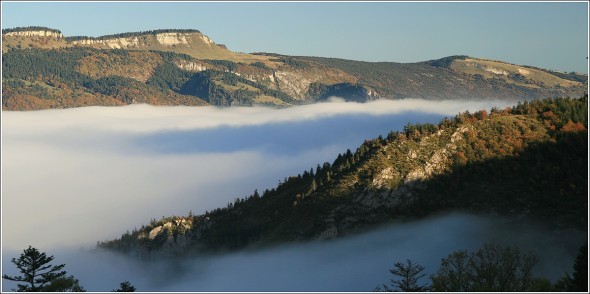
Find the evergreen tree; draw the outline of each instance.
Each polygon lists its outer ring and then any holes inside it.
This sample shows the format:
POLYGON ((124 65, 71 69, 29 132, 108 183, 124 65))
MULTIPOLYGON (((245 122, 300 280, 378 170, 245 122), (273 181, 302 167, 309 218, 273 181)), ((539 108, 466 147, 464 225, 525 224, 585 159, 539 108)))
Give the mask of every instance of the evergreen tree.
POLYGON ((41 288, 41 292, 87 292, 83 287, 79 285, 79 280, 70 275, 69 277, 63 277, 57 278, 51 281, 48 285, 41 288))
POLYGON ((120 287, 117 289, 112 290, 112 292, 135 292, 136 288, 134 286, 133 287, 129 281, 125 281, 120 283, 120 287))
POLYGON ((398 290, 405 292, 419 292, 428 290, 427 285, 419 285, 418 280, 426 275, 422 273, 425 268, 420 265, 415 263, 408 259, 405 264, 398 262, 394 264, 394 268, 388 270, 394 275, 400 277, 399 281, 391 279, 391 283, 394 289, 389 288, 388 286, 383 284, 383 290, 379 287, 375 288, 378 291, 384 290, 382 291, 390 292, 398 290))
POLYGON ((578 254, 575 260, 573 267, 573 276, 567 273, 555 283, 554 288, 555 291, 576 292, 587 292, 588 288, 588 266, 587 243, 579 248, 578 254))
POLYGON ((573 287, 572 291, 578 292, 588 292, 588 248, 587 243, 579 248, 579 251, 575 261, 573 269, 574 269, 573 276, 573 287))
POLYGON ((25 249, 18 259, 12 258, 11 262, 14 263, 22 274, 22 276, 14 276, 2 275, 2 278, 12 281, 20 282, 24 282, 24 284, 17 284, 17 292, 34 292, 43 291, 46 285, 50 285, 54 281, 65 276, 66 272, 61 270, 66 266, 63 264, 53 266, 49 263, 55 258, 52 256, 47 257, 46 253, 39 252, 36 248, 29 246, 28 249, 25 249))

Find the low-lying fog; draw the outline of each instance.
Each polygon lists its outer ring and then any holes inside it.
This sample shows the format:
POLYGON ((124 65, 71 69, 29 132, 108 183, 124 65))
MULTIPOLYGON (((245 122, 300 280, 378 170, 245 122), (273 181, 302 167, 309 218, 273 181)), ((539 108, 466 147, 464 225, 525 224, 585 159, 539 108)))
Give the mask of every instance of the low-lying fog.
MULTIPOLYGON (((278 110, 265 108, 163 107, 136 105, 121 107, 89 107, 73 109, 2 113, 2 272, 11 274, 15 267, 8 261, 29 245, 55 255, 57 263, 66 263, 66 270, 77 277, 87 290, 106 291, 117 287, 120 281, 129 280, 142 291, 307 291, 371 291, 377 284, 388 282, 389 269, 394 262, 412 258, 431 269, 438 268, 438 261, 453 250, 473 247, 489 239, 488 229, 497 225, 492 221, 464 215, 446 216, 414 224, 409 224, 334 242, 280 248, 253 253, 240 253, 188 261, 170 268, 165 264, 142 266, 105 253, 101 255, 86 253, 71 248, 92 248, 97 241, 116 238, 125 232, 162 216, 196 214, 222 206, 236 198, 276 186, 279 181, 327 161, 331 162, 348 148, 353 150, 366 139, 386 134, 391 130, 401 130, 406 123, 437 122, 445 116, 453 116, 459 112, 509 106, 505 101, 449 101, 437 102, 409 99, 397 101, 380 101, 363 104, 336 101, 278 110)), ((556 276, 569 269, 578 244, 566 246, 554 239, 554 234, 533 234, 545 248, 563 260, 556 276)), ((13 284, 3 283, 2 291, 14 288, 13 284)))
MULTIPOLYGON (((392 277, 388 270, 397 262, 403 262, 408 258, 426 267, 427 276, 420 282, 429 282, 428 277, 436 272, 440 265, 440 259, 457 250, 464 249, 475 251, 486 242, 503 245, 518 246, 523 250, 536 252, 539 259, 534 271, 535 276, 547 277, 554 281, 566 272, 570 272, 576 251, 587 235, 582 231, 554 232, 536 224, 502 218, 489 218, 459 213, 451 213, 437 216, 411 223, 393 224, 364 234, 336 240, 283 246, 259 251, 245 251, 222 255, 185 259, 181 261, 153 261, 145 263, 108 252, 93 252, 75 248, 57 249, 48 253, 55 255, 55 261, 66 264, 65 270, 80 280, 80 284, 90 291, 107 291, 117 288, 120 282, 128 280, 140 291, 180 292, 245 291, 259 292, 264 291, 330 291, 334 292, 346 291, 369 292, 383 283, 388 284, 392 277)), ((14 267, 6 267, 10 256, 18 256, 19 252, 8 250, 3 258, 5 274, 16 274, 14 267)), ((15 284, 4 283, 3 291, 9 290, 15 284)))

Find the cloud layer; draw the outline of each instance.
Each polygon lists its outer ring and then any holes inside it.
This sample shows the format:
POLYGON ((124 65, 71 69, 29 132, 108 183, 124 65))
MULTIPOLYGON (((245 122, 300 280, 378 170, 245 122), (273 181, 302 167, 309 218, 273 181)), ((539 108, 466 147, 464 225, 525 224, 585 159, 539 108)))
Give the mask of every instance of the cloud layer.
POLYGON ((401 129, 407 122, 437 122, 444 116, 450 116, 466 109, 474 110, 507 105, 500 101, 484 102, 459 101, 437 102, 410 99, 399 101, 379 101, 365 104, 338 102, 324 103, 278 110, 269 108, 159 107, 136 105, 121 107, 87 107, 74 109, 3 113, 2 130, 3 173, 2 198, 3 247, 14 249, 32 245, 46 248, 75 244, 91 245, 98 240, 111 239, 130 229, 162 216, 187 214, 190 210, 199 213, 224 205, 237 197, 243 197, 258 189, 272 188, 285 177, 299 173, 326 161, 332 161, 338 153, 355 148, 365 139, 387 134, 391 130, 401 129))
MULTIPOLYGON (((130 280, 143 291, 345 291, 369 291, 389 279, 387 270, 395 261, 413 258, 431 268, 452 250, 475 247, 492 238, 506 239, 506 234, 490 227, 495 223, 471 216, 449 216, 403 227, 393 227, 358 237, 332 242, 278 248, 270 250, 188 260, 183 263, 160 263, 147 266, 107 253, 89 253, 71 248, 93 247, 96 241, 117 238, 124 232, 148 223, 150 219, 173 215, 185 215, 191 210, 197 215, 259 190, 275 187, 279 181, 327 161, 333 161, 337 154, 355 148, 365 140, 400 129, 409 122, 437 122, 445 116, 453 116, 460 111, 508 107, 507 101, 429 101, 408 99, 399 101, 379 101, 363 104, 336 101, 278 110, 261 107, 245 108, 127 106, 123 107, 89 107, 73 109, 2 113, 2 265, 7 274, 14 268, 8 261, 29 245, 56 255, 56 261, 67 264, 68 272, 74 274, 88 290, 105 291, 118 287, 119 281, 130 280), (496 238, 491 232, 500 232, 496 238)), ((551 261, 560 272, 567 269, 576 245, 560 244, 553 233, 535 237, 558 256, 551 261)))

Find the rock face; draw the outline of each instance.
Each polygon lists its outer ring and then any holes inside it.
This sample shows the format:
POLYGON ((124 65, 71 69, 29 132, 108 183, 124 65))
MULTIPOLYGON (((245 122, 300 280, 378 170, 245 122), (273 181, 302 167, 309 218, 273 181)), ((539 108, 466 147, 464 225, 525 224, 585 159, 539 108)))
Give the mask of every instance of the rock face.
POLYGON ((105 46, 111 49, 133 49, 142 46, 146 46, 161 45, 169 47, 180 45, 184 45, 190 47, 192 39, 197 39, 210 46, 215 45, 208 37, 198 33, 177 33, 171 32, 169 33, 158 33, 154 35, 144 35, 120 38, 90 38, 70 41, 73 45, 84 46, 93 46, 97 45, 101 46, 105 46))
POLYGON ((152 240, 162 232, 163 228, 163 226, 158 226, 150 231, 148 237, 151 241, 152 240))
POLYGON ((200 62, 195 62, 184 60, 177 60, 175 63, 176 66, 181 69, 193 72, 198 72, 203 71, 208 69, 208 67, 202 63, 200 62))
POLYGON ((133 48, 139 46, 140 42, 138 37, 134 37, 130 38, 118 38, 101 40, 97 39, 87 39, 72 41, 71 43, 74 45, 92 46, 93 45, 102 45, 107 47, 110 49, 126 49, 133 48))
MULTIPOLYGON (((442 148, 436 150, 426 161, 423 165, 419 166, 407 174, 404 181, 406 184, 420 180, 424 180, 445 170, 449 163, 450 157, 456 151, 458 142, 463 139, 463 134, 470 129, 466 127, 459 127, 451 136, 451 140, 442 148)), ((427 137, 420 142, 420 146, 426 146, 428 145, 427 141, 433 136, 440 137, 444 131, 439 131, 430 137, 427 137)), ((411 158, 417 158, 416 151, 412 151, 407 155, 411 158)))
POLYGON ((179 218, 164 223, 151 229, 148 235, 139 235, 139 238, 147 238, 152 240, 165 233, 169 233, 169 235, 173 235, 177 231, 187 231, 191 229, 193 225, 193 220, 186 218, 179 218))
POLYGON ((302 100, 307 92, 307 90, 312 81, 308 79, 304 78, 300 75, 294 72, 282 71, 276 71, 275 74, 276 80, 280 86, 280 90, 294 97, 302 100))
POLYGON ((171 33, 160 33, 155 35, 157 41, 161 44, 167 46, 171 46, 180 44, 184 44, 188 45, 189 42, 187 40, 187 34, 171 33))
POLYGON ((48 37, 59 38, 63 38, 63 34, 54 31, 44 30, 31 30, 29 31, 20 31, 4 33, 3 35, 8 36, 14 36, 33 37, 48 37))

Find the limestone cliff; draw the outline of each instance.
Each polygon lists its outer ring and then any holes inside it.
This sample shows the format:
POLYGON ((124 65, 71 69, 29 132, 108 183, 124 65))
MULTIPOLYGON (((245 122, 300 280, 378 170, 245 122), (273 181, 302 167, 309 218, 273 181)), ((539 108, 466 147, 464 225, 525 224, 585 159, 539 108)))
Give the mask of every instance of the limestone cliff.
POLYGON ((62 34, 62 33, 54 31, 46 30, 32 30, 28 31, 17 31, 4 33, 3 35, 10 36, 35 37, 46 37, 61 38, 65 37, 62 34))

